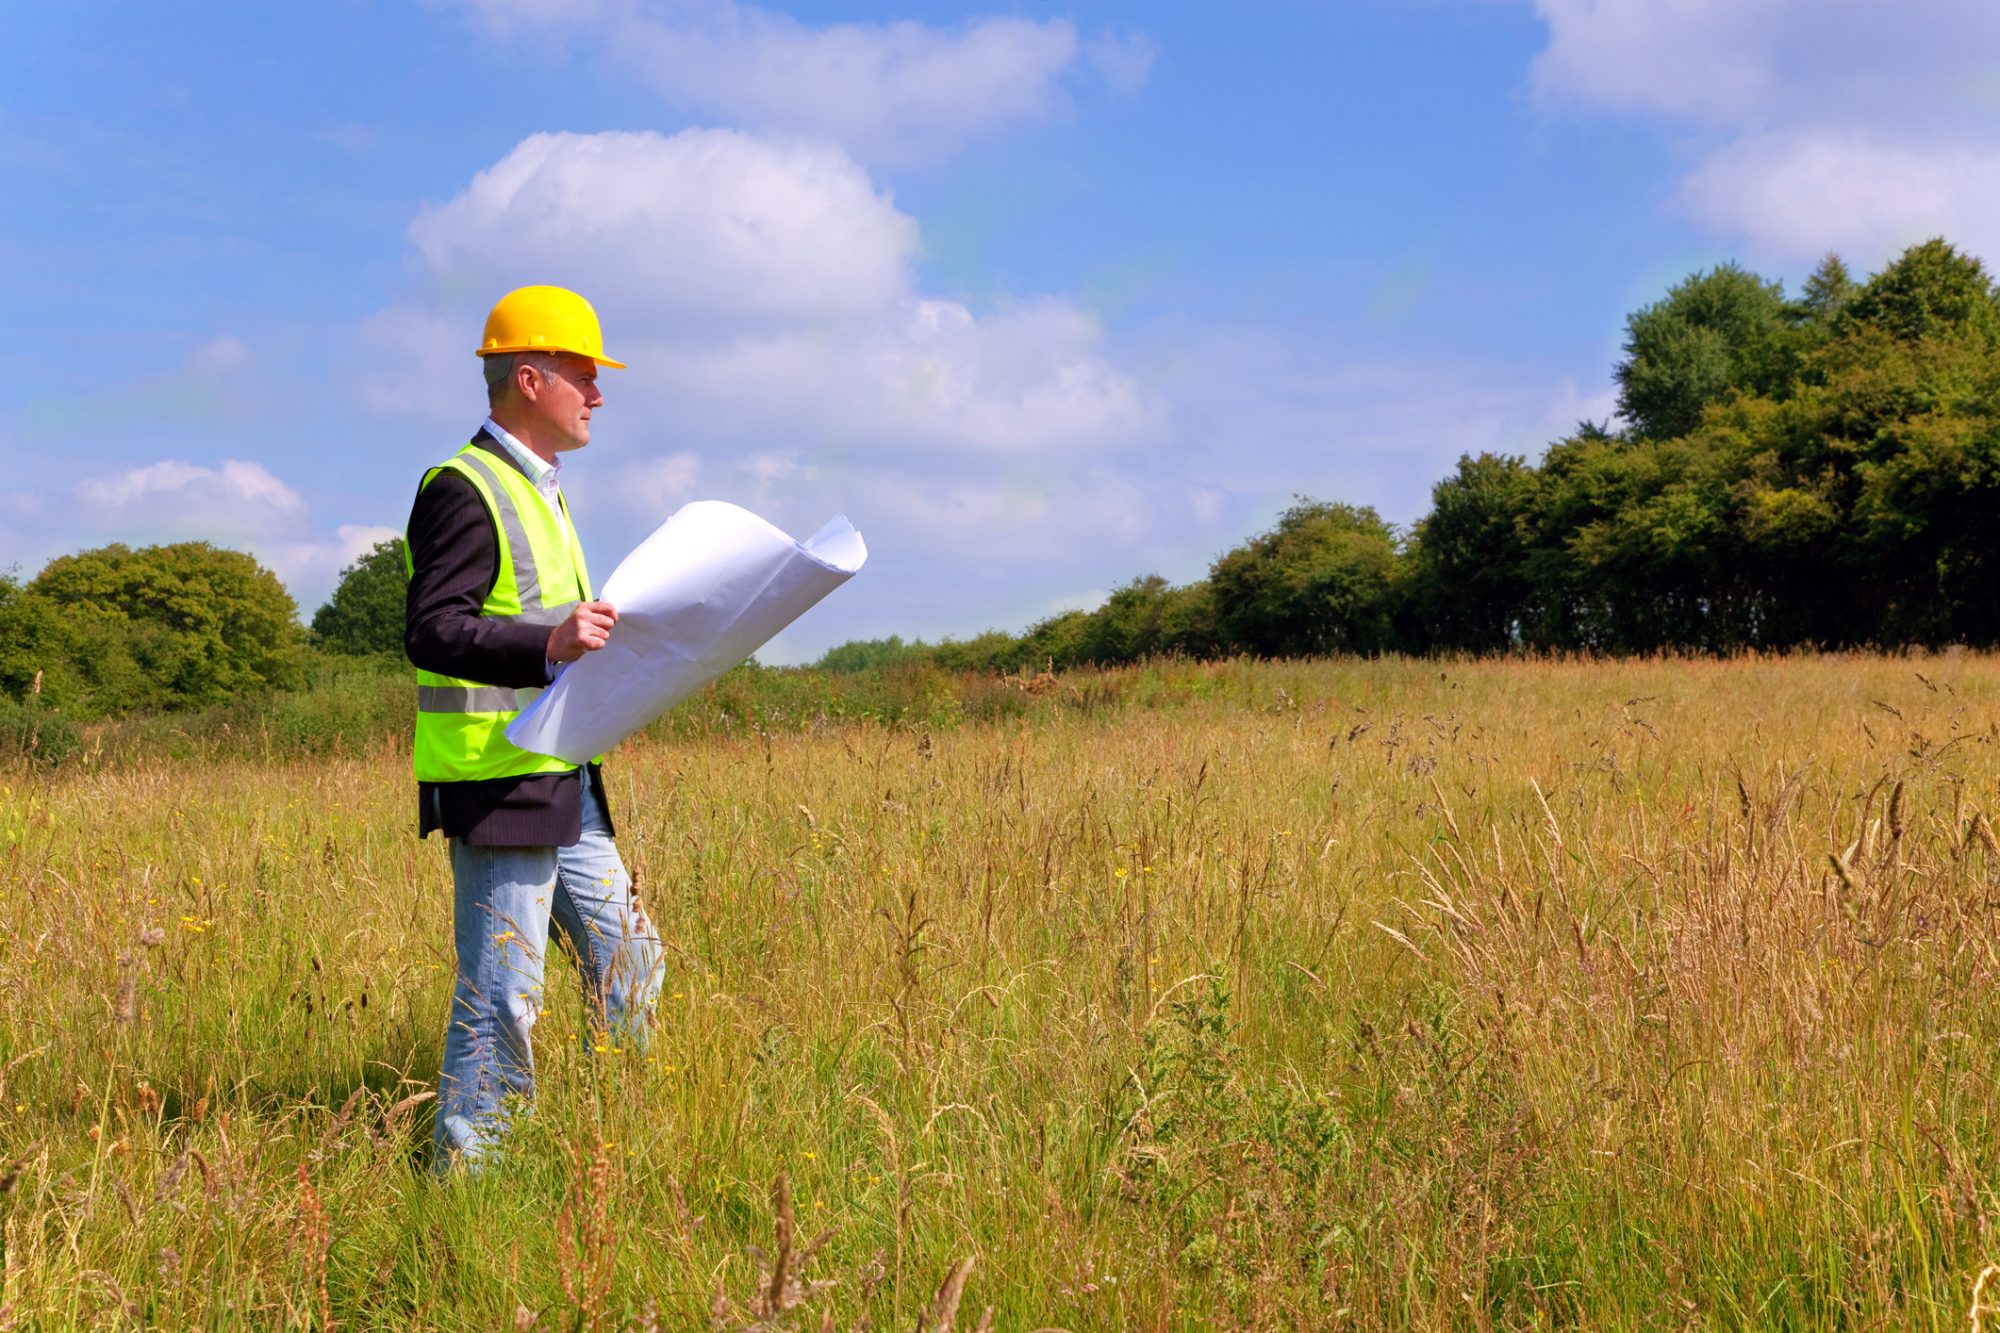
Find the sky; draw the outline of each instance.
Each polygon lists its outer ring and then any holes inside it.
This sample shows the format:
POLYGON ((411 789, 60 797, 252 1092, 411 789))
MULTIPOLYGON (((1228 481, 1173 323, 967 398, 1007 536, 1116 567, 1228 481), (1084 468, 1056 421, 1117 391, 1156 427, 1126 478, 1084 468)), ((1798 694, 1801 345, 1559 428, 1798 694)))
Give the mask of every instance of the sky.
POLYGON ((589 448, 566 457, 563 483, 598 579, 683 502, 727 499, 803 536, 844 512, 869 540, 867 568, 759 654, 799 662, 847 639, 1017 630, 1151 572, 1187 582, 1302 496, 1367 506, 1408 526, 1461 453, 1537 454, 1581 420, 1609 419, 1624 318, 1690 273, 1733 260, 1795 288, 1828 250, 1864 274, 1929 235, 2000 258, 2000 5, 1974 0, 1277 0, 1013 6, 696 0, 368 0, 176 6, 108 1, 17 9, 0 61, 0 567, 29 577, 51 556, 105 543, 206 540, 250 551, 282 577, 308 619, 355 556, 402 530, 420 473, 461 447, 485 416, 475 348, 486 309, 514 285, 556 282, 594 302, 613 356, 589 448))

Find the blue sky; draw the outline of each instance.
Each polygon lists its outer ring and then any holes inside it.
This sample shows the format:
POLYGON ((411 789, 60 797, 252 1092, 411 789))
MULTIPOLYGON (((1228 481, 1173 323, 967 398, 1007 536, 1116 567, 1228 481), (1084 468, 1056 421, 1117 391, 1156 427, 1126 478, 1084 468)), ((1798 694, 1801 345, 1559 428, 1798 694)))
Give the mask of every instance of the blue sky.
POLYGON ((442 0, 416 5, 330 0, 314 5, 41 5, 12 14, 0 75, 0 324, 13 374, 0 403, 0 568, 102 543, 204 538, 254 551, 285 578, 308 616, 355 553, 401 527, 419 471, 460 445, 484 413, 472 346, 490 301, 522 281, 561 281, 591 296, 630 371, 606 373, 608 404, 565 480, 599 578, 680 502, 727 498, 802 533, 843 510, 871 540, 870 567, 763 654, 793 661, 846 638, 1013 629, 1149 571, 1187 580, 1302 493, 1416 519, 1434 482, 1462 451, 1536 452, 1581 417, 1605 418, 1623 316, 1685 273, 1733 258, 1795 284, 1829 248, 1864 270, 1931 233, 2000 254, 2000 7, 1968 0, 1339 0, 1206 5, 735 4, 724 0, 442 0))

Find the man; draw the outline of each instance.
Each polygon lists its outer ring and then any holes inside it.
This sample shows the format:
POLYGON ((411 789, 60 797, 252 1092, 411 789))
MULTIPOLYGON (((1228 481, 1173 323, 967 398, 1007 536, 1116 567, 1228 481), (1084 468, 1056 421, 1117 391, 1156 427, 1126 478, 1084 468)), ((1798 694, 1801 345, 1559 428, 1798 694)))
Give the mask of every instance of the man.
POLYGON ((420 837, 440 829, 448 841, 453 872, 456 979, 442 1065, 435 1131, 439 1169, 487 1154, 504 1128, 507 1096, 533 1097, 531 1030, 541 1007, 544 960, 552 923, 577 959, 598 1044, 643 1040, 642 1024, 659 984, 660 945, 635 900, 619 854, 597 762, 579 766, 514 747, 505 728, 562 664, 605 646, 618 618, 612 605, 593 599, 582 553, 559 486, 562 456, 589 443, 591 413, 605 401, 596 384, 599 367, 624 368, 604 355, 597 314, 580 295, 555 287, 526 287, 502 297, 487 320, 481 349, 491 414, 468 445, 424 476, 409 519, 406 652, 419 674, 415 751, 420 837))

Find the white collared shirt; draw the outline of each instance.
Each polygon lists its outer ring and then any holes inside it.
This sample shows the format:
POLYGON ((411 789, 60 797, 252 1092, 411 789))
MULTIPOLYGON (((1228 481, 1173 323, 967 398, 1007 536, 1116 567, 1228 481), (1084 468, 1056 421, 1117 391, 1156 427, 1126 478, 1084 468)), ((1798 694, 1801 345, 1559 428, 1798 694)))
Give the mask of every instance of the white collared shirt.
POLYGON ((559 520, 564 518, 559 497, 559 475, 562 465, 560 458, 551 463, 541 459, 489 416, 484 423, 484 429, 495 438, 515 461, 523 467, 534 488, 559 520))

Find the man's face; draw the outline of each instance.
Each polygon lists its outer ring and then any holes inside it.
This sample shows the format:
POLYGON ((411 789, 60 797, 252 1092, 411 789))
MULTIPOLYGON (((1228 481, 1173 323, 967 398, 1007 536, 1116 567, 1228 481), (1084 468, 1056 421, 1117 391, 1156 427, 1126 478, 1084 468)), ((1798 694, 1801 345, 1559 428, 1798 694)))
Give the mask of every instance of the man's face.
POLYGON ((588 358, 565 354, 551 356, 535 368, 531 387, 523 386, 522 397, 526 411, 548 430, 535 432, 538 437, 548 439, 557 453, 582 448, 590 441, 590 413, 605 400, 597 387, 598 366, 588 358))

